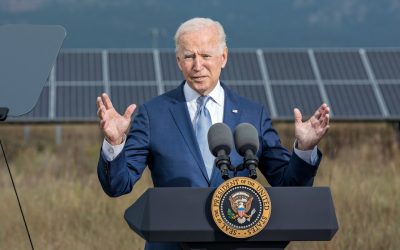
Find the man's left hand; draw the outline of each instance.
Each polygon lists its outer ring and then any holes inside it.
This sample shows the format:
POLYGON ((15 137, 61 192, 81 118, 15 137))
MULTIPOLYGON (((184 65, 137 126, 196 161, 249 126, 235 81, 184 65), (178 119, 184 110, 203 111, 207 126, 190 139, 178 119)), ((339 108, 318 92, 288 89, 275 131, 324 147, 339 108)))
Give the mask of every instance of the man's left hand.
POLYGON ((327 132, 329 128, 329 114, 330 110, 327 104, 322 104, 310 119, 302 123, 302 115, 299 109, 295 108, 294 110, 295 128, 295 137, 297 140, 297 148, 300 150, 309 150, 313 149, 327 132))

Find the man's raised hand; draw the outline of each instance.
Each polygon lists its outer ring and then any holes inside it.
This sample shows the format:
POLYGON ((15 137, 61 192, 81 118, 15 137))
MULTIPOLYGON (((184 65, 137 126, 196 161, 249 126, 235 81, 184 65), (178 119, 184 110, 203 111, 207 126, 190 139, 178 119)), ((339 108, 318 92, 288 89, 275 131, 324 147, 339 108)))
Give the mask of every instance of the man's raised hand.
POLYGON ((124 135, 130 127, 131 117, 137 105, 133 104, 129 105, 123 115, 120 115, 115 109, 109 97, 105 92, 101 96, 97 97, 96 101, 98 109, 97 114, 100 120, 100 127, 102 130, 106 140, 112 145, 117 145, 123 143, 124 135))
POLYGON ((299 109, 295 108, 294 110, 295 128, 295 137, 297 140, 297 148, 301 150, 309 150, 313 149, 327 132, 329 128, 329 115, 330 109, 326 104, 322 104, 310 119, 302 123, 302 115, 299 109))

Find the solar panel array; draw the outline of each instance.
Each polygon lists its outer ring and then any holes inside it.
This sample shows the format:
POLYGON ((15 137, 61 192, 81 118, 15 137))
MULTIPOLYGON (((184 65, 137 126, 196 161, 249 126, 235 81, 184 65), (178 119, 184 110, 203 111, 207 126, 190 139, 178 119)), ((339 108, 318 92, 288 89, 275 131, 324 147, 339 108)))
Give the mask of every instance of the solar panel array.
MULTIPOLYGON (((307 118, 324 102, 331 106, 332 119, 341 120, 400 120, 400 48, 376 48, 374 49, 231 49, 226 68, 222 70, 221 80, 235 91, 255 101, 265 105, 274 120, 293 120, 293 107, 298 107, 307 118)), ((97 96, 106 91, 110 95, 117 110, 123 112, 130 103, 140 104, 181 84, 182 76, 176 63, 174 50, 162 49, 111 49, 107 50, 93 49, 71 49, 61 51, 44 89, 34 109, 24 116, 9 120, 21 122, 88 122, 97 121, 96 113, 97 109, 95 102, 97 96)))

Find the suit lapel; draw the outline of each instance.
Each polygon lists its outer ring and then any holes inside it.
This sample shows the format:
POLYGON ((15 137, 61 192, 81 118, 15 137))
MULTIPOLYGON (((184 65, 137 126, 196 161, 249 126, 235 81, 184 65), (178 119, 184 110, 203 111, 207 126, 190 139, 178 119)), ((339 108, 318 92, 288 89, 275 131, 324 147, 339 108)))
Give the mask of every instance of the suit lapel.
POLYGON ((190 151, 195 159, 198 166, 207 182, 210 183, 203 160, 201 154, 191 121, 186 102, 183 92, 183 83, 175 90, 174 97, 174 102, 170 108, 170 111, 175 123, 179 130, 190 151))
POLYGON ((231 129, 233 133, 235 129, 238 124, 239 124, 242 110, 240 108, 239 103, 236 99, 235 95, 234 94, 231 90, 226 87, 226 85, 221 83, 224 89, 225 94, 224 109, 223 123, 227 124, 231 129))

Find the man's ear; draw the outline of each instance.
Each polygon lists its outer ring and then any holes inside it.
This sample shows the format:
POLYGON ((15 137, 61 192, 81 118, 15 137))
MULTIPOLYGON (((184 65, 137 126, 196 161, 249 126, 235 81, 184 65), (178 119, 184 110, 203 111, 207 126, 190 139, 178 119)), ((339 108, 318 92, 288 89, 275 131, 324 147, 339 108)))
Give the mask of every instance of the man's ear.
POLYGON ((182 69, 180 63, 180 59, 178 55, 176 55, 176 61, 178 66, 181 71, 182 71, 182 69))
POLYGON ((222 67, 221 67, 222 69, 225 68, 227 62, 228 54, 228 48, 225 47, 223 51, 222 58, 222 67))

